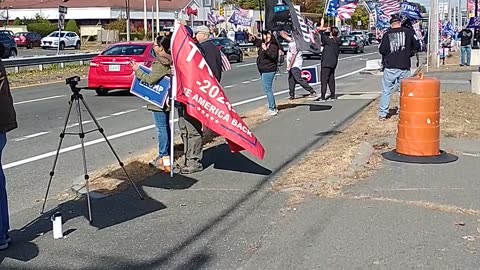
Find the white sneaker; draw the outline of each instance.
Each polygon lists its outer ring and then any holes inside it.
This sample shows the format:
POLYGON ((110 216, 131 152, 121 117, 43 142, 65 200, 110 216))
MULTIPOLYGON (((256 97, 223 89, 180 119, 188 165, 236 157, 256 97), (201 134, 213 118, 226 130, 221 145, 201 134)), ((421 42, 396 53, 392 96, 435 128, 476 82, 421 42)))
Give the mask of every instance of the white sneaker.
POLYGON ((266 112, 265 115, 266 116, 274 116, 278 115, 278 110, 270 110, 266 112))

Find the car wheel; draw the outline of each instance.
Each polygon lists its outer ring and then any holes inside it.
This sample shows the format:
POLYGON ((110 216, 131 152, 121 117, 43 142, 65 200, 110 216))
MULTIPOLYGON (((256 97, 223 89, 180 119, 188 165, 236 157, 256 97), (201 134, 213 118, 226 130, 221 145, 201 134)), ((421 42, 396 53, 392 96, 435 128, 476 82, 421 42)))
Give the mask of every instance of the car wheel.
POLYGON ((239 62, 237 63, 243 62, 243 53, 240 53, 239 57, 237 62, 239 62))
POLYGON ((106 96, 108 94, 108 90, 101 89, 97 89, 95 90, 97 95, 100 96, 106 96))
POLYGON ((10 53, 9 57, 14 58, 18 57, 17 56, 17 51, 14 49, 13 48, 10 52, 10 53))
POLYGON ((65 43, 63 42, 62 41, 59 45, 59 50, 64 50, 65 46, 65 43))
POLYGON ((75 46, 75 48, 76 50, 80 50, 81 46, 80 40, 79 42, 78 40, 75 46))

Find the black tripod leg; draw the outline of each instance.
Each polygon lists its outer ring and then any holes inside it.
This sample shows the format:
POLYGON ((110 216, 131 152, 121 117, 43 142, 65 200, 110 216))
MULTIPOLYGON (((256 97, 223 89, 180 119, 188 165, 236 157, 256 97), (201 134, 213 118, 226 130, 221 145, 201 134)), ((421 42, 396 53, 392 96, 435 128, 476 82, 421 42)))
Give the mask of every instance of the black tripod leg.
MULTIPOLYGON (((77 114, 79 126, 79 135, 81 143, 82 157, 83 161, 84 173, 85 184, 87 197, 87 203, 89 218, 90 223, 92 223, 91 201, 90 200, 89 179, 89 177, 87 167, 86 155, 84 143, 85 134, 84 132, 81 113, 80 104, 79 100, 77 98, 76 103, 77 114)), ((81 96, 79 98, 83 100, 81 96)))
POLYGON ((104 132, 104 130, 100 125, 90 109, 84 100, 83 97, 80 97, 81 100, 86 109, 99 131, 101 133, 107 144, 117 160, 131 184, 134 188, 140 199, 142 200, 144 199, 137 186, 133 180, 130 176, 125 168, 124 163, 123 163, 111 144, 104 132))
POLYGON ((61 148, 67 127, 71 112, 74 101, 73 95, 70 101, 69 106, 69 107, 62 132, 60 134, 60 138, 58 146, 54 160, 52 169, 49 174, 50 174, 50 176, 42 208, 41 213, 42 215, 44 212, 47 200, 51 185, 55 170, 58 160, 61 148))

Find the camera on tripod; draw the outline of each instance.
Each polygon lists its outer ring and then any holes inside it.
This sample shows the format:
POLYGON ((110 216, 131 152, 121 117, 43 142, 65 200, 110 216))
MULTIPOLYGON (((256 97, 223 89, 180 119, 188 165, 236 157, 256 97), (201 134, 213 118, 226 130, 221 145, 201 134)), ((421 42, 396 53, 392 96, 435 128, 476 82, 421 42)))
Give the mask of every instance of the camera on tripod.
POLYGON ((81 80, 79 76, 74 76, 66 79, 66 84, 72 86, 74 86, 78 84, 81 80))

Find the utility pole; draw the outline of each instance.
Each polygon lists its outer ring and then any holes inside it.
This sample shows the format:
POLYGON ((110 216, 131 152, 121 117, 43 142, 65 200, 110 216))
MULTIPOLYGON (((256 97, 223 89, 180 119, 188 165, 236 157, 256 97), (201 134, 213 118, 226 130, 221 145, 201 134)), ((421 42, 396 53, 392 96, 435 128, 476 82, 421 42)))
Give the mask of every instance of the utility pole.
POLYGON ((448 0, 446 4, 447 4, 448 10, 448 21, 452 23, 453 26, 455 24, 453 23, 452 22, 452 4, 451 6, 452 1, 450 0, 448 0))
POLYGON ((438 53, 439 47, 439 31, 438 27, 439 17, 439 6, 437 0, 430 0, 430 8, 431 6, 430 12, 429 29, 428 33, 429 41, 429 54, 428 56, 432 67, 439 67, 439 57, 438 53))
POLYGON ((158 36, 160 32, 160 28, 159 11, 159 0, 156 0, 156 35, 158 36))
POLYGON ((127 37, 126 35, 127 41, 130 41, 130 1, 128 0, 126 0, 126 31, 127 37))
POLYGON ((144 0, 144 29, 145 39, 147 38, 148 30, 147 13, 147 0, 144 0))

